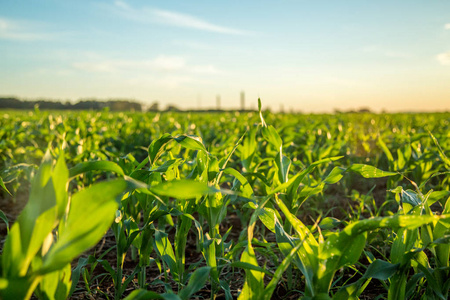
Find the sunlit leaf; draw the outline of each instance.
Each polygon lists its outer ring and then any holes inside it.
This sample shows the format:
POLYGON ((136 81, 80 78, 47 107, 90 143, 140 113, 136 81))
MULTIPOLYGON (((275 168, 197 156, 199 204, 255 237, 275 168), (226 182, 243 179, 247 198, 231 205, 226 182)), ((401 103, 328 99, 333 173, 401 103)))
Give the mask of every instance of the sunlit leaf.
POLYGON ((372 166, 363 164, 353 164, 352 166, 347 169, 354 172, 355 172, 366 178, 377 178, 391 176, 398 175, 397 173, 384 171, 372 166))
POLYGON ((91 171, 108 171, 113 172, 119 175, 123 176, 124 174, 123 170, 120 166, 113 162, 109 161, 89 161, 87 162, 83 162, 78 164, 69 170, 69 177, 74 177, 81 174, 91 171))
POLYGON ((204 183, 196 181, 186 180, 173 180, 171 181, 167 181, 155 186, 151 186, 150 189, 153 193, 163 196, 167 196, 179 199, 185 199, 196 198, 196 197, 215 193, 216 191, 214 188, 210 187, 204 183))

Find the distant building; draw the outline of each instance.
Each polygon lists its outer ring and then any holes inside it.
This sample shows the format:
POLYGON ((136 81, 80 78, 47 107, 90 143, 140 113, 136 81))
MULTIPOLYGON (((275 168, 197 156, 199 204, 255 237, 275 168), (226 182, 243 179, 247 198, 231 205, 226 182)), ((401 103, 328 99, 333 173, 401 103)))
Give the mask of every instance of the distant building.
POLYGON ((220 95, 217 95, 216 98, 216 109, 219 110, 221 109, 221 99, 220 95))

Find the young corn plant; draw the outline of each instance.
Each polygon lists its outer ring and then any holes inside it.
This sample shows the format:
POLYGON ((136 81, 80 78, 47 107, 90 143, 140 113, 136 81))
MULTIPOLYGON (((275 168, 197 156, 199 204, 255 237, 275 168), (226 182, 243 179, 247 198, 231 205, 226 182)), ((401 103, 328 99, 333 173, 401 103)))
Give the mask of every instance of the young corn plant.
MULTIPOLYGON (((270 193, 275 196, 275 202, 286 217, 285 227, 277 226, 276 215, 272 209, 265 209, 260 218, 265 225, 276 234, 278 244, 280 249, 287 256, 294 246, 294 239, 303 241, 303 246, 299 251, 298 260, 293 259, 299 270, 303 273, 306 282, 305 299, 325 298, 329 297, 331 285, 336 271, 344 266, 356 264, 365 246, 368 231, 374 230, 385 227, 392 228, 401 228, 401 230, 414 230, 419 227, 435 222, 445 222, 448 216, 434 216, 428 208, 428 215, 417 215, 396 216, 384 218, 373 218, 352 223, 339 233, 331 232, 326 233, 326 241, 320 230, 317 240, 308 228, 299 221, 295 216, 301 204, 306 198, 298 204, 294 202, 299 185, 315 165, 314 164, 299 174, 288 180, 288 172, 290 161, 282 156, 282 142, 276 130, 271 126, 267 126, 262 116, 260 102, 259 103, 260 114, 262 125, 262 134, 265 140, 280 150, 277 155, 276 164, 278 168, 278 177, 281 184, 270 193), (291 226, 296 233, 297 237, 289 237, 291 226), (278 193, 287 190, 287 194, 280 198, 278 193)), ((366 178, 374 178, 397 175, 397 173, 383 171, 371 166, 360 164, 354 164, 348 168, 334 168, 319 187, 321 191, 325 183, 335 183, 341 179, 344 172, 349 171, 356 172, 366 178)), ((361 289, 354 290, 350 296, 349 289, 345 288, 337 293, 337 297, 354 296, 355 291, 363 292, 361 289)), ((254 254, 249 246, 248 251, 250 257, 254 254)), ((402 289, 394 286, 393 290, 397 292, 402 289)), ((256 265, 256 260, 249 260, 252 264, 256 265)), ((264 273, 258 273, 261 278, 264 273)), ((304 188, 300 195, 307 189, 304 188)), ((312 191, 308 191, 308 197, 312 191)))
MULTIPOLYGON (((427 287, 426 294, 430 299, 447 299, 449 294, 450 284, 450 280, 448 279, 449 271, 450 240, 448 235, 450 232, 450 223, 448 219, 445 218, 431 223, 424 224, 416 229, 401 229, 397 231, 393 240, 392 248, 390 256, 390 262, 383 263, 391 269, 395 271, 390 278, 390 284, 388 292, 388 299, 395 299, 409 297, 415 294, 416 284, 420 281, 426 280, 427 287), (425 248, 432 255, 433 260, 424 252, 425 248), (411 269, 413 270, 414 276, 410 279, 411 269)), ((430 206, 447 196, 447 191, 430 191, 424 195, 421 191, 426 182, 423 183, 420 187, 411 181, 416 190, 405 190, 401 187, 391 190, 394 194, 400 208, 398 214, 406 216, 433 216, 430 206)), ((447 216, 450 212, 450 197, 444 203, 442 216, 447 216)))
POLYGON ((29 299, 34 291, 39 298, 46 299, 66 299, 71 289, 71 269, 70 264, 73 259, 97 243, 112 223, 118 204, 117 199, 130 185, 125 179, 119 179, 95 184, 72 195, 67 190, 69 173, 64 160, 64 154, 62 150, 55 165, 49 151, 47 151, 37 172, 32 181, 29 201, 8 234, 1 259, 0 295, 2 299, 29 299))
MULTIPOLYGON (((411 230, 430 223, 450 220, 450 215, 426 215, 422 216, 408 215, 396 215, 389 217, 377 217, 354 222, 346 226, 343 230, 336 232, 328 232, 325 237, 320 231, 316 239, 312 231, 293 215, 279 197, 275 194, 274 201, 285 216, 287 221, 291 223, 295 232, 294 236, 287 234, 279 223, 275 213, 271 210, 265 209, 260 218, 267 228, 275 233, 278 245, 282 253, 287 257, 296 246, 298 241, 302 241, 302 246, 297 251, 293 261, 304 276, 306 287, 303 299, 331 299, 330 291, 336 271, 343 267, 355 264, 359 259, 364 249, 368 231, 384 228, 403 228, 411 230)), ((348 290, 335 294, 340 298, 348 290)))

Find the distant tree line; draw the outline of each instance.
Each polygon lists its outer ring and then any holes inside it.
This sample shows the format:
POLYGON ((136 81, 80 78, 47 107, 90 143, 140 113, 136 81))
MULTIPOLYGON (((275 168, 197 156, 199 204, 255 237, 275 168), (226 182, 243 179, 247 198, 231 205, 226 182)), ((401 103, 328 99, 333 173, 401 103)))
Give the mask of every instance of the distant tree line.
POLYGON ((80 100, 76 103, 73 104, 68 101, 64 103, 57 101, 42 100, 24 101, 11 97, 0 97, 0 109, 20 109, 29 110, 37 107, 44 110, 101 110, 107 108, 112 111, 142 111, 142 104, 133 101, 120 99, 116 100, 113 99, 105 101, 101 101, 94 99, 80 100))
MULTIPOLYGON (((112 111, 143 111, 144 109, 140 103, 134 101, 117 99, 119 100, 112 99, 106 101, 102 101, 95 99, 82 99, 73 104, 69 101, 63 102, 59 101, 39 100, 22 100, 12 97, 0 97, 0 109, 9 109, 32 110, 36 108, 36 107, 41 110, 102 110, 106 108, 112 111)), ((159 102, 155 101, 147 109, 148 112, 160 112, 164 111, 175 112, 189 112, 193 113, 198 112, 210 112, 208 113, 231 111, 249 112, 253 110, 237 110, 233 109, 229 110, 215 109, 191 109, 183 110, 176 106, 177 105, 170 104, 164 109, 160 108, 159 102)))

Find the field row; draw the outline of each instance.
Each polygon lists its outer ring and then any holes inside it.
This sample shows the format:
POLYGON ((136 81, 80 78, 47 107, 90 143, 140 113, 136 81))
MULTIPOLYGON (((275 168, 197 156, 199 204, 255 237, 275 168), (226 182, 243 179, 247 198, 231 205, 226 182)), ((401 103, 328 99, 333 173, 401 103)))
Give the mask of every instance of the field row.
POLYGON ((449 188, 450 114, 362 114, 306 115, 273 114, 261 110, 260 106, 259 112, 203 114, 165 113, 161 114, 92 112, 0 112, 0 177, 1 217, 5 222, 1 263, 0 296, 5 299, 29 299, 33 294, 40 299, 90 298, 121 299, 189 299, 195 296, 212 299, 375 299, 448 299, 450 287, 450 193, 449 188), (29 200, 20 214, 16 215, 22 199, 29 200))

